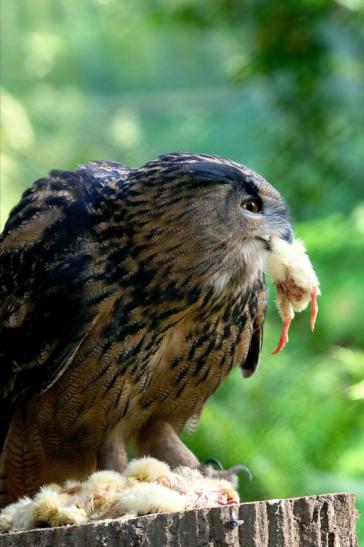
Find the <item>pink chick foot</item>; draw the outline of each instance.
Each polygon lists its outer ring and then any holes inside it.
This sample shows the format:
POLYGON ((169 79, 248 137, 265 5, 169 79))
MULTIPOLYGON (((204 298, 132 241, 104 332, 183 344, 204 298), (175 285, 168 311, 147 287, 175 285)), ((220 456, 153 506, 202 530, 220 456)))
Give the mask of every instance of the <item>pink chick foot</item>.
POLYGON ((289 339, 288 336, 288 332, 292 319, 288 317, 288 318, 284 319, 283 323, 283 327, 280 339, 276 348, 272 353, 272 355, 274 355, 280 353, 283 349, 287 343, 289 339))
POLYGON ((315 327, 315 324, 318 312, 317 294, 318 294, 317 288, 315 288, 311 293, 311 314, 310 321, 311 331, 313 331, 315 327))

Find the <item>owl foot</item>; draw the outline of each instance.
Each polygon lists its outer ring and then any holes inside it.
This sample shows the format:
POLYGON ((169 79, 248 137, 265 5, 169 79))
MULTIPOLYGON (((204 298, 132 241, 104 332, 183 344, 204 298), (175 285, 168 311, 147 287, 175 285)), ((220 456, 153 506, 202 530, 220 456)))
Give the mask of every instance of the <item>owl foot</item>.
POLYGON ((222 479, 227 480, 235 487, 233 488, 238 488, 239 476, 240 473, 246 473, 251 481, 253 478, 252 474, 247 466, 241 464, 235 465, 229 469, 224 470, 219 460, 213 458, 207 460, 202 464, 198 465, 198 470, 206 477, 216 479, 222 479), (215 469, 213 466, 217 467, 219 469, 215 469))

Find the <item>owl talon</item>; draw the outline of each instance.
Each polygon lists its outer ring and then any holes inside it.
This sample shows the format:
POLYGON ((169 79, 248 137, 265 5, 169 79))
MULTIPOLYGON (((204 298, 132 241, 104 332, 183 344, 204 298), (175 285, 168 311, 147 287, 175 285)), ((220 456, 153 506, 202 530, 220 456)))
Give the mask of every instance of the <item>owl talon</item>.
POLYGON ((248 476, 249 480, 252 481, 253 479, 253 475, 248 467, 242 464, 237 464, 239 465, 235 465, 228 471, 235 474, 244 473, 248 476))
POLYGON ((210 458, 206 460, 205 461, 203 465, 206 466, 215 466, 218 470, 223 471, 223 467, 221 463, 218 459, 214 458, 210 458))
POLYGON ((289 328, 292 321, 292 319, 290 318, 285 318, 283 322, 283 327, 280 339, 276 348, 272 353, 272 355, 274 355, 280 353, 288 342, 289 341, 288 334, 289 328))
POLYGON ((247 466, 241 464, 235 465, 229 469, 224 470, 221 466, 221 469, 217 470, 212 468, 211 464, 221 463, 214 459, 209 459, 204 463, 197 467, 200 473, 206 477, 217 479, 223 479, 229 481, 236 489, 238 486, 238 474, 245 473, 248 477, 250 481, 253 479, 253 475, 247 466))

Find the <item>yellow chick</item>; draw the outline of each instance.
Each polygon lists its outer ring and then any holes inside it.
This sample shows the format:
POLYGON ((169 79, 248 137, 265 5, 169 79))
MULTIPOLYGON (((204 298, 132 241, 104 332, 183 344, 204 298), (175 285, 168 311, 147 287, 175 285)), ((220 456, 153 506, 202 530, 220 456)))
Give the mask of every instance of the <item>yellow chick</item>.
POLYGON ((79 504, 85 511, 87 515, 98 513, 103 513, 107 508, 113 504, 120 494, 121 491, 126 487, 128 482, 126 477, 117 472, 105 470, 93 473, 85 482, 81 484, 81 490, 77 495, 79 504))
POLYGON ((24 497, 17 501, 7 506, 1 510, 0 515, 0 533, 3 533, 11 531, 15 531, 24 530, 24 526, 27 524, 28 520, 29 509, 32 504, 32 500, 28 497, 24 497))
POLYGON ((192 508, 204 508, 221 505, 227 505, 235 503, 239 503, 239 495, 230 481, 224 479, 220 479, 205 477, 197 470, 184 467, 179 467, 174 471, 185 480, 185 488, 191 501, 192 508))
POLYGON ((182 511, 190 507, 190 501, 188 497, 179 493, 172 489, 156 483, 140 482, 122 491, 120 495, 108 512, 107 517, 111 518, 128 514, 131 516, 149 514, 149 513, 182 511))
POLYGON ((127 467, 123 473, 123 476, 137 481, 144 482, 151 482, 155 481, 164 476, 169 476, 171 472, 170 468, 167 463, 163 462, 152 457, 144 457, 139 459, 135 459, 130 462, 127 467))
POLYGON ((85 482, 73 481, 66 481, 62 486, 54 484, 42 487, 33 499, 24 498, 4 509, 0 514, 0 532, 27 530, 41 526, 56 526, 70 524, 82 524, 90 521, 107 518, 125 518, 159 512, 172 512, 230 504, 239 502, 239 497, 229 480, 205 477, 199 470, 181 467, 172 471, 167 464, 153 458, 147 457, 131 461, 123 475, 113 471, 99 471, 92 474, 85 482))
POLYGON ((58 488, 51 486, 46 486, 41 488, 39 492, 34 498, 32 506, 31 519, 27 529, 47 525, 52 527, 69 524, 82 524, 87 522, 87 516, 85 511, 76 504, 76 500, 74 496, 64 493, 58 488))
POLYGON ((270 240, 270 244, 271 250, 268 254, 266 265, 266 271, 271 277, 277 289, 277 303, 278 309, 283 321, 283 327, 281 336, 278 345, 273 354, 279 353, 284 347, 288 341, 288 330, 296 312, 303 311, 311 301, 311 330, 314 329, 316 319, 318 311, 317 296, 321 294, 319 287, 319 281, 304 247, 303 243, 299 240, 295 240, 291 243, 277 237, 270 240))
POLYGON ((80 493, 81 489, 83 483, 82 482, 78 480, 71 479, 66 481, 65 481, 62 486, 62 492, 70 495, 74 495, 80 493))
POLYGON ((174 489, 180 493, 185 494, 183 484, 179 476, 172 472, 167 463, 161 461, 151 457, 143 457, 143 458, 132 460, 124 472, 123 475, 129 479, 130 485, 134 484, 134 481, 143 482, 152 482, 174 489))
POLYGON ((197 508, 228 505, 239 503, 240 499, 238 494, 231 483, 224 479, 211 479, 207 478, 195 483, 196 492, 200 494, 198 498, 196 499, 194 507, 197 508))

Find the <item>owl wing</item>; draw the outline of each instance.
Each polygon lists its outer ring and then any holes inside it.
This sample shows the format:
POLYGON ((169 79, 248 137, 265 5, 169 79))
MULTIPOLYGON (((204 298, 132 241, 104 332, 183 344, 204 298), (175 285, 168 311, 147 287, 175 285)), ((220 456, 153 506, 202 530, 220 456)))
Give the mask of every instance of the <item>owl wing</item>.
POLYGON ((250 377, 255 371, 259 363, 260 353, 262 348, 264 328, 264 323, 266 315, 267 301, 267 292, 263 273, 261 272, 249 297, 248 306, 247 318, 250 325, 250 332, 251 332, 248 352, 244 361, 240 364, 243 376, 246 378, 250 377))
MULTIPOLYGON (((98 319, 99 306, 110 294, 110 287, 104 286, 97 265, 97 242, 92 237, 95 212, 95 200, 103 193, 103 189, 117 175, 116 166, 105 170, 100 162, 94 162, 88 167, 82 167, 77 173, 52 171, 49 177, 38 181, 24 193, 20 202, 12 211, 0 239, 0 448, 3 443, 15 404, 29 394, 36 394, 46 390, 63 374, 72 361, 80 345, 98 319)), ((120 166, 119 179, 125 176, 126 166, 120 166)))

